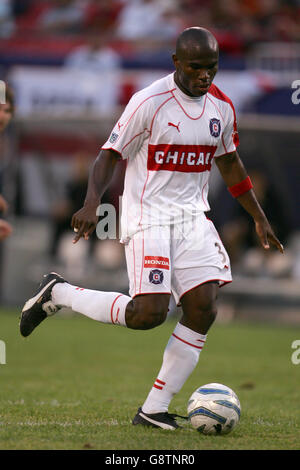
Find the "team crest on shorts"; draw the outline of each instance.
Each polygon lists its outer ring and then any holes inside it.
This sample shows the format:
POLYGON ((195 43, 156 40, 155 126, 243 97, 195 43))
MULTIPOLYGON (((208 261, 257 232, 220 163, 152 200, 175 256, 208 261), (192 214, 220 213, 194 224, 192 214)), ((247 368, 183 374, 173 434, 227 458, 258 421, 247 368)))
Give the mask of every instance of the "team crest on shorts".
POLYGON ((160 284, 163 282, 164 276, 162 271, 158 269, 154 269, 150 271, 149 276, 149 281, 154 284, 160 284))
POLYGON ((214 137, 219 137, 219 136, 221 132, 221 127, 220 120, 216 118, 212 118, 209 123, 210 131, 211 135, 214 137))

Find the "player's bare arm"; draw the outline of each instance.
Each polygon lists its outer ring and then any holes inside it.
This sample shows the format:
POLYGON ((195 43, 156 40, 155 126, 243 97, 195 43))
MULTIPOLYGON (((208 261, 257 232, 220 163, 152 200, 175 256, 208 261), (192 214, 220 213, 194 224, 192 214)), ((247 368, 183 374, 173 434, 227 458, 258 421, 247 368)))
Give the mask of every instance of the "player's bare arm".
POLYGON ((6 221, 2 219, 0 219, 0 241, 4 240, 6 238, 11 235, 12 231, 12 226, 6 221))
MULTIPOLYGON (((270 248, 270 243, 276 247, 283 254, 283 247, 282 245, 275 235, 264 212, 259 203, 252 188, 237 197, 238 201, 242 206, 254 219, 256 231, 262 245, 266 250, 270 248)), ((215 161, 220 172, 228 188, 234 187, 235 186, 247 179, 247 173, 243 164, 237 152, 236 151, 217 158, 216 157, 215 161)))
POLYGON ((102 150, 93 164, 89 178, 87 191, 83 207, 73 215, 71 223, 73 230, 77 233, 73 241, 75 244, 82 236, 87 240, 95 228, 98 220, 96 213, 97 208, 101 202, 101 198, 108 186, 112 178, 115 166, 120 157, 118 153, 111 150, 102 150))
POLYGON ((0 194, 0 211, 2 212, 6 212, 8 209, 8 204, 4 197, 0 194))

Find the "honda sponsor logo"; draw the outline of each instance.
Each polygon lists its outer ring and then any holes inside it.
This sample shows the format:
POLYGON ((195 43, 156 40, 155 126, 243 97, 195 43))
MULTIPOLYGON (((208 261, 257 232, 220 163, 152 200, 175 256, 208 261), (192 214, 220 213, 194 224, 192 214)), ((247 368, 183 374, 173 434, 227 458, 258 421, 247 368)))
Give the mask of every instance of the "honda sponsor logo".
POLYGON ((169 258, 165 257, 155 256, 145 256, 144 261, 144 267, 147 268, 159 268, 169 270, 170 268, 169 262, 169 258))

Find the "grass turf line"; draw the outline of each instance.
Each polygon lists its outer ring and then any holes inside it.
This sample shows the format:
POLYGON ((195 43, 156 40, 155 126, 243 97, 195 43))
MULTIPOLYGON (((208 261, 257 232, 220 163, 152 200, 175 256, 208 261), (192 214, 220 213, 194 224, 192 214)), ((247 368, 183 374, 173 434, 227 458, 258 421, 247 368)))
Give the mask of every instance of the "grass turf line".
POLYGON ((198 366, 181 391, 172 401, 170 411, 185 415, 187 401, 192 392, 201 385, 211 382, 223 383, 233 388, 240 398, 242 409, 240 425, 230 434, 225 436, 202 436, 187 424, 181 429, 175 432, 132 426, 131 420, 146 397, 160 367, 164 348, 175 325, 174 320, 168 321, 162 326, 150 331, 135 331, 109 325, 103 325, 78 315, 70 317, 58 315, 43 322, 31 336, 25 339, 19 335, 17 312, 1 310, 0 315, 0 339, 6 342, 7 365, 0 365, 0 449, 81 449, 85 448, 115 450, 154 449, 158 450, 245 449, 299 449, 300 435, 300 424, 298 395, 300 374, 300 367, 291 363, 291 344, 296 339, 300 339, 300 329, 265 325, 242 324, 214 325, 209 333, 206 345, 201 353, 198 366))

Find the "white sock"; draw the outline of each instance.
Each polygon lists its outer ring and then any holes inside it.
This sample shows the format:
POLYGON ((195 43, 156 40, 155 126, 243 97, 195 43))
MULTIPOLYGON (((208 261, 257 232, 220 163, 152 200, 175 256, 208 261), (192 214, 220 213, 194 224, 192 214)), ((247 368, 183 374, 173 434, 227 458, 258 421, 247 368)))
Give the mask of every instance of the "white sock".
POLYGON ((52 290, 52 300, 54 304, 64 307, 68 307, 75 311, 95 320, 105 323, 108 323, 126 326, 125 317, 126 307, 131 298, 125 295, 115 292, 108 292, 86 289, 72 285, 68 283, 56 283, 52 290))
POLYGON ((206 339, 206 335, 202 335, 178 323, 171 336, 164 352, 162 366, 153 386, 142 408, 145 413, 155 413, 168 411, 169 404, 174 395, 178 393, 196 366, 199 358, 200 353, 204 345, 206 339))

